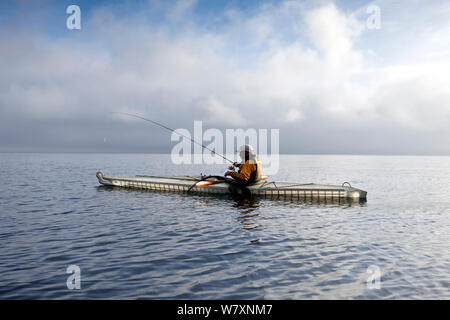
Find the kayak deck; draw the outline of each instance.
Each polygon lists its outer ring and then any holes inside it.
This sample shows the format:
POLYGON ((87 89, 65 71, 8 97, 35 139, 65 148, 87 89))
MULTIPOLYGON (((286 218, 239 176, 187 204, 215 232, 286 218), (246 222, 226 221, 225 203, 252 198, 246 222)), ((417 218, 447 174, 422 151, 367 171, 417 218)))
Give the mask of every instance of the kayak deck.
MULTIPOLYGON (((187 192, 213 194, 229 194, 229 183, 212 178, 207 181, 200 181, 205 177, 193 177, 187 176, 169 177, 147 176, 123 177, 125 176, 108 176, 98 171, 96 175, 100 184, 110 186, 129 188, 146 189, 167 192, 179 192, 183 193, 187 192)), ((253 196, 268 198, 293 199, 305 200, 312 199, 340 199, 365 200, 367 196, 367 192, 363 190, 352 187, 344 184, 340 186, 308 183, 304 184, 300 183, 286 182, 261 181, 247 188, 253 196)))

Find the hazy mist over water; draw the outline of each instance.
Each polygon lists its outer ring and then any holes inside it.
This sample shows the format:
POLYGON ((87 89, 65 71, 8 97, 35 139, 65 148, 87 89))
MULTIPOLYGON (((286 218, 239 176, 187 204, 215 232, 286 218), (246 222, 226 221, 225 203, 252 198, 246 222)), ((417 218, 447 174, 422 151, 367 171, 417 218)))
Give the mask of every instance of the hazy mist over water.
POLYGON ((272 180, 337 184, 347 181, 357 187, 368 191, 368 201, 362 204, 335 204, 264 200, 240 201, 227 197, 197 196, 100 187, 94 174, 99 170, 112 175, 174 175, 223 174, 227 166, 172 165, 169 155, 129 154, 0 154, 0 291, 1 299, 86 298, 274 299, 333 298, 351 299, 450 298, 450 218, 450 157, 281 155, 280 170, 272 180), (67 277, 66 270, 69 265, 78 265, 81 270, 81 290, 69 290, 66 285, 67 277), (370 289, 367 285, 369 266, 377 266, 381 272, 380 289, 370 289))

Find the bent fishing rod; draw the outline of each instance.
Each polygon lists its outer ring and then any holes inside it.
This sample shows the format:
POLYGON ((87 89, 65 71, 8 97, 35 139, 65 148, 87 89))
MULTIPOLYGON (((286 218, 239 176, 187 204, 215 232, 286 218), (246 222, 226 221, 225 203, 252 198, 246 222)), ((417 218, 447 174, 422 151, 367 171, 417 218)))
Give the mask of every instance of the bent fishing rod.
POLYGON ((164 125, 153 120, 145 118, 141 116, 133 114, 121 112, 112 112, 110 113, 116 114, 120 114, 129 116, 144 120, 163 128, 179 135, 202 147, 219 156, 225 160, 233 164, 236 163, 233 161, 228 159, 224 156, 207 147, 196 141, 191 138, 184 135, 171 128, 164 125))

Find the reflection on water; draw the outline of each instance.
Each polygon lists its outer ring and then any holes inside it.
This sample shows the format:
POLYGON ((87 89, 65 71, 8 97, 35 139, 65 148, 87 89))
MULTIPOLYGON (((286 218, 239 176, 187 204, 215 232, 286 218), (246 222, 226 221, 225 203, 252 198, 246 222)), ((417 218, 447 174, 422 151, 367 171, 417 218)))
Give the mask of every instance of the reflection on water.
POLYGON ((247 230, 251 230, 262 227, 259 220, 264 219, 260 215, 257 209, 260 207, 260 203, 259 199, 255 198, 239 198, 235 200, 233 206, 239 210, 240 214, 237 219, 242 225, 242 229, 247 230))

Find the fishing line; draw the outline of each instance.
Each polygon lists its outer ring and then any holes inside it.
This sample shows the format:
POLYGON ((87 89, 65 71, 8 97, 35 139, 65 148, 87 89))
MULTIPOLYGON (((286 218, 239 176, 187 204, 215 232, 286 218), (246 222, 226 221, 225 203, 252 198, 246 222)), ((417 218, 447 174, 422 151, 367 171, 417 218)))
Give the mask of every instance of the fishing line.
POLYGON ((147 121, 165 129, 175 133, 181 136, 202 147, 219 156, 225 160, 233 164, 234 164, 234 161, 228 159, 224 156, 207 147, 196 141, 191 138, 184 135, 171 128, 150 119, 145 118, 141 116, 128 113, 120 112, 112 112, 110 113, 116 114, 120 114, 141 119, 147 121))

